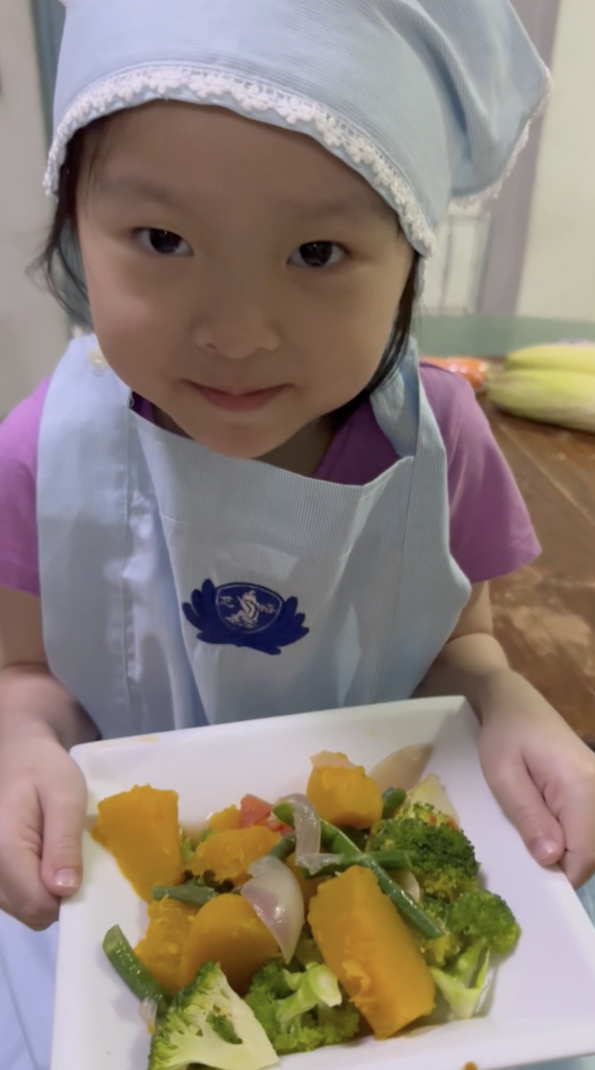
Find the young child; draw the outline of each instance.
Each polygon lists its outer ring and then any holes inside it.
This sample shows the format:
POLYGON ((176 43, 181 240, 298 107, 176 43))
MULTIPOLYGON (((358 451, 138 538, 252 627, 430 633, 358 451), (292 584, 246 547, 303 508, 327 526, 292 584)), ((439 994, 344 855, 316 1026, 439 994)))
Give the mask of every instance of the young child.
POLYGON ((451 199, 478 195, 502 179, 544 97, 548 76, 506 0, 69 0, 46 188, 58 198, 45 258, 50 280, 64 302, 76 286, 87 302, 94 335, 74 340, 56 371, 0 427, 0 634, 3 670, 0 684, 0 1070, 47 1070, 49 1057, 54 930, 40 934, 79 885, 85 789, 68 749, 80 741, 432 694, 466 694, 481 721, 480 754, 487 781, 537 860, 559 864, 577 888, 595 871, 595 758, 540 695, 511 670, 493 634, 488 581, 534 560, 539 549, 523 502, 470 390, 452 375, 418 363, 409 328, 423 265, 451 199))

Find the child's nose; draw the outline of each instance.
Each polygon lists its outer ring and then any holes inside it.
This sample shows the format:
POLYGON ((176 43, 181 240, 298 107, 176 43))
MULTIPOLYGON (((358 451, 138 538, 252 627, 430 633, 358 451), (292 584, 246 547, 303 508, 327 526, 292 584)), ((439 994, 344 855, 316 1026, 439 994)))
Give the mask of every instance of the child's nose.
POLYGON ((279 333, 268 314, 255 299, 240 300, 224 300, 216 302, 209 302, 203 309, 194 329, 194 342, 201 349, 217 353, 231 360, 242 360, 260 352, 273 352, 279 347, 279 333))

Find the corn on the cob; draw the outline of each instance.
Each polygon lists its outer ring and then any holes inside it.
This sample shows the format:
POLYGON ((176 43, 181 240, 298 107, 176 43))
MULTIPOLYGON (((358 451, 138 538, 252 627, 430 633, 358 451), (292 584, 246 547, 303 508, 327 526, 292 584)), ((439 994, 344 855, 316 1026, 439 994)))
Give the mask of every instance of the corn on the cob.
POLYGON ((488 395, 495 405, 504 410, 529 419, 595 433, 595 375, 537 368, 533 370, 504 371, 492 377, 488 385, 488 395))
POLYGON ((567 372, 573 372, 595 376, 595 344, 570 344, 538 345, 519 349, 508 354, 504 364, 505 371, 528 370, 544 370, 567 372))

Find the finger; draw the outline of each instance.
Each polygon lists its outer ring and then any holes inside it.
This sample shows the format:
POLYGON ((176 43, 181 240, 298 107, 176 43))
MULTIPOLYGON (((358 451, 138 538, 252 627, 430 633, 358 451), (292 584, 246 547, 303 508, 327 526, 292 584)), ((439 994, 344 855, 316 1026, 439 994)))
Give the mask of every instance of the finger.
POLYGON ((41 880, 40 867, 41 839, 39 805, 36 800, 35 813, 32 806, 27 814, 18 809, 18 824, 8 816, 3 819, 0 843, 0 871, 1 877, 0 908, 30 928, 38 931, 46 928, 57 920, 59 902, 45 887, 41 880))
POLYGON ((562 869, 569 881, 575 889, 579 888, 589 880, 595 873, 595 847, 589 853, 583 850, 571 851, 567 851, 564 855, 560 864, 562 869))
POLYGON ((595 778, 587 776, 584 781, 578 775, 572 789, 566 792, 564 803, 558 815, 560 821, 564 829, 566 850, 561 862, 561 866, 572 885, 577 888, 586 882, 595 872, 595 778))
POLYGON ((48 892, 60 898, 71 896, 79 889, 82 877, 82 838, 86 806, 83 791, 74 786, 60 795, 55 793, 42 800, 44 813, 43 850, 41 866, 41 877, 44 885, 48 892))
POLYGON ((505 813, 517 829, 532 856, 542 865, 549 866, 559 862, 564 855, 566 847, 564 829, 555 816, 551 813, 521 758, 517 762, 510 761, 491 783, 492 790, 505 813))

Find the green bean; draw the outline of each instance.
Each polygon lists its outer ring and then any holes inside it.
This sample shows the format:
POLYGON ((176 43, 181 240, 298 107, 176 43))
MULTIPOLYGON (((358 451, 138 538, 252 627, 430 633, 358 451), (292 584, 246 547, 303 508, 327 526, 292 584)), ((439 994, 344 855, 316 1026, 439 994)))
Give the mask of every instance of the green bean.
POLYGON ((368 852, 364 852, 366 858, 370 858, 380 865, 386 870, 407 870, 411 869, 411 859, 406 850, 393 848, 385 850, 368 852))
POLYGON ((194 855, 195 849, 191 841, 188 838, 181 841, 180 847, 180 851, 182 859, 183 864, 186 865, 194 855))
POLYGON ((284 862, 295 849, 296 839, 295 832, 287 835, 277 842, 269 852, 270 855, 279 859, 284 862))
POLYGON ((327 865, 313 873, 309 873, 304 867, 300 867, 306 879, 332 875, 350 868, 355 865, 367 866, 370 859, 380 865, 387 866, 391 869, 408 869, 410 865, 409 856, 403 851, 389 851, 373 853, 358 852, 354 854, 350 852, 346 854, 337 854, 336 859, 327 865))
POLYGON ((147 999, 154 1001, 156 1005, 158 1017, 162 1016, 168 1009, 170 1002, 170 997, 158 980, 154 977, 137 956, 119 926, 115 925, 106 933, 102 945, 105 954, 112 966, 127 986, 140 1001, 147 999))
POLYGON ((383 805, 382 819, 391 819, 406 799, 406 792, 398 788, 390 787, 382 793, 383 805))
MULTIPOLYGON (((343 856, 342 862, 349 860, 350 865, 360 864, 373 872, 383 893, 387 895, 399 911, 428 938, 438 938, 443 933, 437 926, 399 885, 389 877, 382 865, 375 859, 373 853, 362 853, 345 833, 325 821, 321 821, 321 846, 328 852, 343 856)), ((273 811, 276 817, 290 827, 294 826, 293 812, 289 804, 281 803, 273 811)), ((389 868, 409 868, 409 861, 405 853, 399 856, 401 861, 407 860, 405 867, 392 866, 389 868)), ((378 852, 386 857, 394 860, 396 852, 378 852)), ((316 876, 324 875, 324 871, 320 871, 316 876)))
POLYGON ((391 879, 382 866, 370 854, 362 856, 362 865, 369 869, 375 876, 381 889, 405 918, 414 925, 427 938, 434 939, 443 935, 442 931, 401 887, 391 879))
MULTIPOLYGON (((321 819, 321 846, 327 852, 339 854, 358 853, 358 848, 348 836, 339 829, 325 821, 321 819)), ((273 809, 273 813, 281 822, 294 829, 294 816, 290 803, 281 803, 273 809)))
POLYGON ((201 906, 220 894, 214 889, 204 885, 198 885, 191 882, 187 882, 177 886, 167 887, 158 886, 153 888, 151 897, 155 900, 160 900, 166 897, 187 904, 201 906))
POLYGON ((295 825, 293 810, 290 803, 280 803, 272 809, 272 813, 285 825, 293 829, 295 825))
POLYGON ((342 826, 341 830, 353 843, 359 850, 363 851, 365 849, 369 834, 369 830, 356 829, 349 826, 342 826))
POLYGON ((355 856, 354 855, 360 853, 357 846, 346 833, 325 821, 321 821, 321 843, 324 848, 332 853, 355 856))

